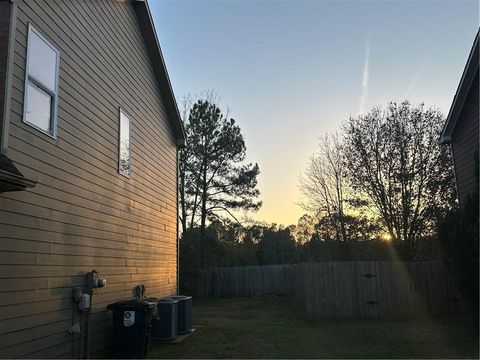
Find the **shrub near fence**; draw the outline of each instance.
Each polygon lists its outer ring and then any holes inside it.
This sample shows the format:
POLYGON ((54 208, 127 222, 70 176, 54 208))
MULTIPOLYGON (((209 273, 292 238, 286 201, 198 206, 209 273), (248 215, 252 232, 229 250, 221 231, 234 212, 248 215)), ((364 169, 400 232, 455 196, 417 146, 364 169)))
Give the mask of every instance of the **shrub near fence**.
POLYGON ((196 298, 223 297, 237 297, 250 296, 262 294, 293 295, 293 289, 292 278, 293 274, 291 265, 266 265, 262 266, 226 267, 200 271, 196 282, 195 291, 196 298))
POLYGON ((364 318, 413 317, 433 315, 446 315, 461 312, 462 306, 457 287, 441 261, 410 262, 392 261, 390 262, 330 262, 294 265, 293 271, 295 300, 302 310, 308 317, 319 318, 346 318, 357 317, 364 318))

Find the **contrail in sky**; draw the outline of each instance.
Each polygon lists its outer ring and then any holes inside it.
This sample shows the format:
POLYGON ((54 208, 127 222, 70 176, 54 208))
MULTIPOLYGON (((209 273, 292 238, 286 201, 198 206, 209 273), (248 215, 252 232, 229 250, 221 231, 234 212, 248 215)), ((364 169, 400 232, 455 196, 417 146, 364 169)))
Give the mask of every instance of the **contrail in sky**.
POLYGON ((420 65, 418 69, 410 83, 403 97, 403 99, 407 99, 415 85, 417 81, 423 72, 425 67, 429 61, 435 51, 437 50, 438 46, 436 46, 423 60, 420 65))
POLYGON ((368 94, 369 71, 370 46, 370 42, 368 36, 366 42, 365 59, 363 73, 362 82, 361 95, 360 100, 359 109, 358 113, 360 114, 364 112, 364 108, 367 100, 368 94))

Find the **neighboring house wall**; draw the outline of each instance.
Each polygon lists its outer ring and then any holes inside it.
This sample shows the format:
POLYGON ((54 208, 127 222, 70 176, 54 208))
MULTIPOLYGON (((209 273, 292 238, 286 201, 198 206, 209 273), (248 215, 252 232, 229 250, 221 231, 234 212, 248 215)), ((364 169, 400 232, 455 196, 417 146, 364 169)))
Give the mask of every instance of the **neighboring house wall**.
POLYGON ((72 287, 85 285, 85 272, 95 269, 108 280, 107 287, 95 291, 93 298, 92 331, 92 351, 107 346, 111 335, 111 314, 104 309, 106 305, 119 299, 131 297, 134 286, 145 284, 147 295, 162 296, 177 293, 176 196, 176 144, 132 2, 122 1, 18 1, 17 25, 8 155, 25 175, 39 183, 32 190, 0 194, 0 357, 63 357, 78 356, 78 337, 74 341, 67 331, 78 316, 72 297, 72 287), (60 50, 60 72, 57 140, 53 139, 22 122, 27 35, 29 22, 60 50), (125 110, 131 121, 132 178, 128 179, 118 173, 118 151, 119 107, 125 110))
POLYGON ((451 144, 454 158, 458 194, 460 202, 463 203, 468 195, 475 190, 478 185, 476 181, 478 178, 478 174, 475 174, 476 169, 475 164, 475 151, 478 152, 479 142, 479 75, 477 70, 477 72, 464 103, 452 136, 451 144))

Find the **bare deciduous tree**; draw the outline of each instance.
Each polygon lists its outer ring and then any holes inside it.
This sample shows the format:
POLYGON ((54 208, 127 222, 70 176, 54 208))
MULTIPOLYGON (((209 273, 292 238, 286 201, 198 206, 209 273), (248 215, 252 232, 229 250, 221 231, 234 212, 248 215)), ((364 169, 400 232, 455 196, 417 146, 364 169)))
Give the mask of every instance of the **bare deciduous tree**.
POLYGON ((453 165, 449 150, 445 147, 438 146, 436 142, 444 121, 442 114, 436 109, 425 109, 423 103, 415 107, 406 101, 399 104, 394 102, 390 103, 385 110, 375 108, 365 115, 350 118, 344 126, 345 142, 344 146, 345 170, 354 189, 366 194, 383 221, 392 239, 405 241, 412 250, 418 237, 432 232, 436 217, 443 211, 451 207, 455 198, 453 165))
POLYGON ((320 138, 319 151, 310 158, 306 171, 300 180, 300 189, 306 200, 301 205, 305 210, 317 213, 319 219, 325 215, 329 218, 329 223, 335 232, 336 239, 344 241, 348 240, 345 224, 345 182, 344 184, 345 170, 341 141, 338 134, 326 135, 320 138))

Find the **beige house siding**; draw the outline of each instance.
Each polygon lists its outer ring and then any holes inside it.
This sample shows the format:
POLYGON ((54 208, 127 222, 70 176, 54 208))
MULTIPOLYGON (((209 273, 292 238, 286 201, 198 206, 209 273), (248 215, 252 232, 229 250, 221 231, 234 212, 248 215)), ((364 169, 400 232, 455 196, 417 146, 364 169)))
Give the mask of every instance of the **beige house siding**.
POLYGON ((476 150, 478 153, 479 143, 479 76, 477 72, 464 103, 452 136, 452 148, 454 159, 458 194, 460 203, 464 203, 468 195, 478 186, 476 182, 478 174, 475 174, 475 162, 474 155, 476 150))
POLYGON ((104 309, 108 303, 131 296, 134 286, 145 284, 147 295, 159 296, 176 293, 177 273, 176 214, 176 149, 175 140, 133 5, 129 2, 108 0, 94 1, 27 0, 18 2, 17 24, 8 154, 25 176, 38 182, 35 188, 27 191, 0 194, 0 357, 69 357, 78 355, 78 338, 74 338, 66 331, 79 318, 72 300, 72 286, 84 286, 85 272, 95 269, 108 280, 107 287, 94 291, 92 312, 93 352, 108 345, 111 332, 111 315, 104 309), (57 138, 53 139, 22 122, 27 35, 29 22, 60 50, 60 70, 57 138), (119 107, 129 115, 131 122, 131 146, 132 178, 128 179, 118 173, 119 107))

